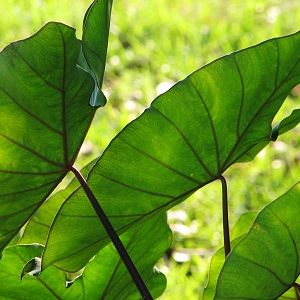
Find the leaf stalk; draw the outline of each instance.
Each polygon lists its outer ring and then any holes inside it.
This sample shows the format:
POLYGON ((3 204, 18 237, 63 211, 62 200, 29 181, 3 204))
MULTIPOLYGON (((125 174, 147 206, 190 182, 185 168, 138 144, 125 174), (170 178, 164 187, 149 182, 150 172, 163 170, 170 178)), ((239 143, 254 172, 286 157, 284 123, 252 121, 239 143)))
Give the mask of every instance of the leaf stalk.
POLYGON ((81 174, 74 166, 69 167, 71 172, 75 175, 81 185, 87 196, 93 208, 111 240, 113 243, 117 251, 125 265, 134 282, 142 297, 142 299, 149 300, 153 300, 152 296, 135 265, 131 259, 127 251, 115 230, 109 220, 104 211, 98 202, 95 196, 84 178, 81 174))
POLYGON ((219 178, 222 184, 222 204, 223 224, 223 230, 224 246, 225 258, 227 257, 231 250, 230 239, 229 225, 228 208, 228 192, 226 179, 221 174, 219 178))

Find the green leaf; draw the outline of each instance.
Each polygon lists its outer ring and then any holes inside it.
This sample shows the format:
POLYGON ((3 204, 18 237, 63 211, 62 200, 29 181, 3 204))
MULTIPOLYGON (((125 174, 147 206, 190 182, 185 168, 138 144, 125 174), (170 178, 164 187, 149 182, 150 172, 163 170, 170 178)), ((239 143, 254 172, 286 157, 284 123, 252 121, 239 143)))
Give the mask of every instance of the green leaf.
POLYGON ((40 257, 43 250, 42 245, 20 245, 6 248, 3 252, 3 256, 0 262, 0 299, 16 299, 20 300, 35 299, 45 299, 49 300, 58 299, 63 299, 67 291, 65 287, 65 274, 54 267, 50 267, 39 276, 36 277, 27 275, 20 282, 20 275, 22 272, 24 265, 34 257, 40 257))
POLYGON ((95 88, 90 100, 90 105, 94 107, 104 106, 106 102, 106 99, 104 95, 101 91, 105 66, 107 52, 108 40, 107 38, 109 34, 111 10, 113 0, 100 0, 98 1, 94 1, 89 8, 85 16, 83 24, 83 35, 82 54, 85 61, 84 66, 92 73, 95 80, 95 88))
MULTIPOLYGON (((110 244, 99 252, 87 265, 82 275, 78 278, 66 289, 65 286, 65 273, 52 266, 43 271, 39 277, 27 276, 20 282, 20 274, 24 274, 36 269, 34 256, 40 257, 44 247, 37 245, 22 245, 6 248, 3 253, 3 258, 0 262, 0 282, 8 282, 0 285, 0 299, 32 299, 81 299, 96 300, 101 299, 112 300, 116 299, 121 300, 138 299, 140 295, 114 247, 110 244)), ((166 280, 164 276, 152 267, 169 247, 171 242, 171 233, 167 224, 166 215, 159 214, 147 222, 142 226, 137 226, 133 227, 122 237, 122 241, 150 290, 154 298, 158 297, 163 291, 166 285, 166 280)))
POLYGON ((299 299, 300 294, 300 290, 298 285, 297 287, 293 287, 290 289, 288 291, 278 298, 278 300, 292 300, 299 299))
MULTIPOLYGON (((204 290, 202 300, 209 300, 213 299, 215 292, 217 284, 218 277, 221 270, 223 266, 225 260, 224 253, 224 246, 213 255, 211 259, 209 272, 208 281, 206 286, 204 290)), ((240 216, 237 222, 234 226, 230 235, 231 237, 231 247, 233 248, 250 229, 257 214, 256 212, 247 212, 240 216)))
POLYGON ((293 111, 291 115, 287 117, 279 123, 275 125, 272 129, 269 137, 264 139, 263 140, 259 142, 254 146, 239 159, 238 162, 248 162, 254 159, 259 152, 266 146, 268 145, 270 141, 276 141, 279 135, 283 134, 297 126, 300 121, 300 110, 298 109, 297 109, 293 111))
POLYGON ((219 277, 214 300, 229 299, 276 299, 286 291, 293 286, 300 273, 300 223, 296 221, 300 210, 300 182, 289 191, 266 207, 258 216, 250 231, 234 248, 226 260, 219 277))
MULTIPOLYGON (((72 290, 68 297, 75 300, 75 295, 80 294, 80 291, 84 290, 86 299, 116 299, 120 300, 139 299, 140 295, 128 272, 113 245, 110 244, 98 253, 87 265, 82 276, 74 282, 70 289, 72 290)), ((127 232, 122 237, 122 241, 132 259, 150 290, 153 297, 156 298, 164 291, 166 284, 166 280, 163 274, 160 273, 152 267, 171 245, 171 233, 166 221, 166 214, 159 214, 150 220, 145 222, 143 226, 136 226, 127 232)))
POLYGON ((91 97, 104 97, 98 86, 95 90, 95 72, 103 75, 108 36, 109 10, 110 0, 98 0, 93 3, 85 22, 83 30, 83 43, 76 39, 74 29, 59 23, 49 23, 33 36, 25 40, 14 43, 5 48, 0 54, 0 140, 1 144, 0 157, 0 252, 4 248, 31 216, 51 193, 65 176, 74 162, 95 113, 95 108, 90 106, 88 102, 91 97), (87 50, 83 50, 87 61, 91 68, 88 73, 80 64, 79 57, 82 52, 82 48, 87 50), (101 65, 97 63, 95 53, 101 58, 101 65), (101 27, 105 18, 106 30, 101 27), (100 50, 97 54, 97 44, 100 50), (99 21, 99 14, 102 21, 99 21))
POLYGON ((279 134, 282 134, 290 130, 296 126, 297 126, 300 121, 300 109, 297 109, 293 111, 292 114, 287 117, 274 127, 271 135, 273 139, 271 140, 276 140, 279 134))
POLYGON ((48 196, 58 184, 68 171, 68 166, 73 164, 94 115, 95 110, 89 106, 87 102, 93 90, 93 80, 89 74, 76 67, 77 60, 80 50, 80 42, 76 39, 74 29, 58 23, 49 23, 31 38, 9 45, 0 55, 0 124, 1 128, 0 137, 1 146, 0 151, 0 212, 0 250, 4 247, 48 196))
MULTIPOLYGON (((80 185, 77 179, 73 178, 66 188, 57 192, 43 203, 40 207, 32 216, 26 225, 25 229, 21 238, 18 244, 26 244, 37 243, 45 245, 50 227, 59 209, 63 203, 80 185)), ((88 177, 88 174, 93 165, 95 164, 96 160, 93 160, 86 166, 81 170, 81 174, 86 178, 88 177)))
MULTIPOLYGON (((274 117, 292 88, 300 82, 300 32, 289 36, 270 40, 250 48, 227 55, 205 66, 178 83, 165 93, 158 97, 142 115, 123 129, 111 143, 91 172, 88 183, 117 231, 121 234, 136 223, 141 223, 160 211, 164 211, 183 201, 203 186, 219 178, 223 172, 261 142, 270 141, 271 124, 274 117)), ((96 218, 82 191, 78 190, 63 205, 52 226, 44 255, 44 266, 54 263, 65 270, 78 270, 102 247, 108 243, 108 237, 96 218), (62 241, 67 240, 67 247, 60 247, 62 241), (81 231, 76 230, 77 223, 81 223, 81 231), (68 236, 64 235, 67 230, 68 236)))
POLYGON ((234 240, 246 234, 252 226, 254 221, 255 220, 258 213, 254 211, 250 211, 241 215, 238 220, 233 227, 231 232, 230 235, 231 239, 234 240))

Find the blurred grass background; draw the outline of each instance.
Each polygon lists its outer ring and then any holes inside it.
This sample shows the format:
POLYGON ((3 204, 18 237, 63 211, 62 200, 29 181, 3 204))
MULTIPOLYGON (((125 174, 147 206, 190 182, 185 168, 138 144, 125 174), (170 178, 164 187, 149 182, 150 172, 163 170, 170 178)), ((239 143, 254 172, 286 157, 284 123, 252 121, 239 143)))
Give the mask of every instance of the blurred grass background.
MULTIPOLYGON (((163 0, 132 1, 116 0, 113 8, 107 67, 104 85, 104 89, 109 101, 105 108, 99 110, 81 152, 79 163, 83 165, 103 151, 113 137, 130 121, 140 114, 158 94, 203 65, 220 56, 239 49, 253 45, 265 39, 292 33, 300 29, 300 0, 246 0, 242 1, 232 0, 184 0, 163 0)), ((197 193, 169 213, 170 225, 174 233, 174 244, 165 259, 160 262, 160 268, 168 277, 168 287, 161 300, 194 299, 200 299, 206 280, 210 257, 218 247, 222 246, 221 187, 219 182, 214 182, 197 193)), ((296 128, 262 151, 252 163, 234 165, 225 175, 228 180, 231 225, 246 211, 257 211, 286 191, 300 179, 300 141, 300 130, 296 128)), ((0 0, 0 49, 10 42, 31 35, 47 22, 53 20, 63 22, 76 28, 78 37, 81 37, 82 18, 91 0, 0 0)), ((299 85, 291 94, 288 100, 277 116, 276 121, 289 114, 292 109, 299 108, 300 90, 299 85)))

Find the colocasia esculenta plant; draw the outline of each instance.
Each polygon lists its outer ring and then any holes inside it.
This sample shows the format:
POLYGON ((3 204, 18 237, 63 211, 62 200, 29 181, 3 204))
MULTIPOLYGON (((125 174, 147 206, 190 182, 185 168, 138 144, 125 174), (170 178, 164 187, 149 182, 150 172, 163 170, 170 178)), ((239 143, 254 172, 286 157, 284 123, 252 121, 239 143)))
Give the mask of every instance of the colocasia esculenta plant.
POLYGON ((294 86, 300 83, 300 33, 269 40, 255 46, 222 57, 197 70, 155 99, 142 115, 128 125, 115 137, 102 155, 79 172, 74 165, 79 151, 97 109, 107 103, 101 89, 105 68, 112 0, 95 0, 84 17, 82 41, 76 38, 74 29, 60 23, 49 23, 30 38, 10 44, 0 54, 0 241, 2 256, 0 262, 0 299, 153 299, 162 294, 166 285, 166 278, 153 267, 171 244, 171 235, 166 218, 166 211, 183 201, 200 188, 214 181, 219 181, 222 188, 225 263, 223 254, 219 252, 213 257, 210 280, 204 293, 204 299, 300 299, 300 289, 297 281, 300 271, 300 224, 297 220, 300 212, 300 184, 295 185, 292 189, 266 207, 257 217, 249 232, 230 242, 227 206, 227 184, 223 173, 233 164, 252 160, 266 145, 297 125, 300 119, 300 111, 295 109, 289 117, 272 127, 273 118, 294 86), (65 189, 52 193, 69 172, 75 177, 65 189))

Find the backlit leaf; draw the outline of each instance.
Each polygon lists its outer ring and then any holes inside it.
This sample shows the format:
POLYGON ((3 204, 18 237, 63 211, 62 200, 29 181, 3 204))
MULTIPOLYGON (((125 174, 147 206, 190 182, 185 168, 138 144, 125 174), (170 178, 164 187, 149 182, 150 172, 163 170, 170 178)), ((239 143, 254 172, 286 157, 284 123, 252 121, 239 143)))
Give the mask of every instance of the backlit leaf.
MULTIPOLYGON (((260 143, 267 144, 270 140, 273 119, 292 88, 300 82, 300 32, 292 35, 267 41, 253 47, 227 55, 205 66, 178 83, 165 93, 158 97, 142 115, 123 129, 111 143, 91 172, 88 183, 117 231, 121 234, 135 224, 143 222, 160 211, 164 211, 183 201, 198 189, 219 178, 222 173, 233 164, 239 161, 260 143)), ((107 244, 109 240, 104 230, 100 225, 90 205, 86 200, 82 190, 78 190, 64 204, 52 225, 43 259, 44 266, 54 263, 61 268, 75 271, 81 268, 99 249, 107 244), (60 247, 62 241, 67 240, 66 247, 60 247), (80 233, 76 228, 80 222, 80 233)))
MULTIPOLYGON (((37 243, 45 245, 50 227, 59 209, 63 203, 80 185, 77 179, 73 178, 66 188, 57 192, 43 203, 40 207, 32 216, 26 225, 25 229, 21 238, 18 242, 20 244, 28 244, 37 243)), ((81 170, 83 177, 87 178, 89 172, 92 166, 95 164, 96 160, 94 160, 81 170)))
POLYGON ((68 171, 68 166, 73 164, 94 114, 95 110, 87 104, 93 88, 93 80, 89 74, 75 67, 80 49, 80 42, 76 39, 74 30, 64 25, 56 23, 49 23, 34 36, 26 40, 14 43, 7 47, 0 55, 0 103, 1 107, 0 116, 0 138, 1 142, 0 153, 0 248, 4 247, 48 196, 68 171))
MULTIPOLYGON (((213 299, 215 292, 217 284, 218 277, 221 270, 223 266, 225 260, 224 253, 224 246, 213 255, 211 259, 209 272, 208 277, 208 281, 203 293, 202 300, 209 300, 213 299)), ((237 222, 234 226, 230 234, 231 238, 231 248, 233 248, 250 229, 257 214, 256 212, 248 212, 242 215, 241 215, 237 222)))
MULTIPOLYGON (((4 248, 31 216, 47 198, 68 172, 74 162, 95 113, 95 108, 88 105, 95 88, 94 73, 83 69, 78 60, 82 48, 94 43, 95 47, 99 44, 103 65, 105 60, 108 35, 108 30, 104 31, 102 27, 97 36, 97 26, 102 26, 101 21, 93 22, 99 15, 92 14, 87 17, 83 32, 86 37, 82 44, 75 36, 75 29, 59 23, 49 23, 33 36, 25 40, 13 43, 4 49, 0 54, 0 166, 0 252, 4 248), (89 33, 91 29, 92 25, 93 34, 89 33)), ((111 1, 99 0, 93 3, 93 7, 104 16, 108 13, 108 8, 101 12, 111 1)), ((86 58, 94 68, 99 68, 94 58, 87 54, 86 58)), ((104 72, 104 64, 101 68, 96 70, 100 74, 104 72)), ((105 22, 109 22, 108 16, 105 22)))
POLYGON ((255 299, 259 300, 272 299, 276 299, 293 286, 300 273, 300 223, 296 221, 300 210, 300 185, 299 182, 296 186, 266 207, 258 216, 249 232, 234 248, 226 260, 219 277, 214 300, 229 299, 255 299))
POLYGON ((0 261, 0 299, 16 299, 20 300, 37 299, 49 300, 58 299, 64 299, 67 290, 65 287, 65 273, 51 266, 40 275, 36 276, 26 275, 21 282, 20 278, 24 265, 29 261, 35 257, 40 257, 43 250, 42 245, 18 245, 16 246, 6 248, 3 253, 3 257, 0 261))
MULTIPOLYGON (((82 275, 78 278, 66 288, 66 274, 62 271, 52 266, 49 267, 38 276, 34 277, 29 275, 40 271, 40 265, 36 263, 41 255, 43 247, 39 245, 21 245, 5 248, 3 258, 0 262, 0 299, 16 299, 20 300, 35 299, 94 300, 103 299, 120 300, 139 299, 140 296, 133 281, 112 244, 110 244, 99 252, 87 265, 82 275), (20 282, 20 276, 28 274, 20 282)), ((154 269, 154 265, 157 261, 169 247, 171 242, 171 233, 167 224, 166 215, 159 214, 154 218, 144 223, 143 226, 136 226, 127 231, 122 237, 122 241, 155 299, 164 291, 166 284, 166 280, 163 274, 154 269)))

